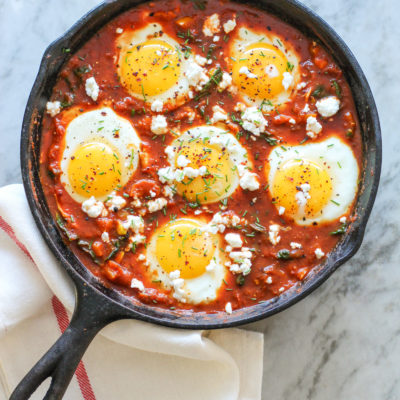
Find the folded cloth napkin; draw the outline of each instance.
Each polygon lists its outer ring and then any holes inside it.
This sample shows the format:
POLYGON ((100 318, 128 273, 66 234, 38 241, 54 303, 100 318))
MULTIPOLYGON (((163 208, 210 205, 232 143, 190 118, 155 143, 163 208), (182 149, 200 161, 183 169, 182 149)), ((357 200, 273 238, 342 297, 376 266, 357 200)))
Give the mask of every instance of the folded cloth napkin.
MULTIPOLYGON (((121 320, 113 323, 102 330, 93 341, 78 368, 64 398, 72 400, 116 399, 211 400, 255 400, 261 398, 263 347, 263 334, 245 330, 231 329, 208 331, 192 331, 173 329, 132 320, 121 320)), ((22 185, 11 185, 0 189, 0 396, 0 400, 8 398, 13 389, 28 371, 53 343, 67 326, 74 306, 74 292, 71 280, 53 256, 42 239, 29 210, 22 185)), ((42 399, 49 383, 40 387, 31 399, 42 399)))

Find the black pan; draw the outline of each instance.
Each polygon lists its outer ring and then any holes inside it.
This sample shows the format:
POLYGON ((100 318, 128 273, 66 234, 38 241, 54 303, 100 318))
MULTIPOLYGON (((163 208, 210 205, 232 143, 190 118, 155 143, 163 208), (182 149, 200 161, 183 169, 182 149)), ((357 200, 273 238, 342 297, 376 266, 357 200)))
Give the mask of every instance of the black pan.
POLYGON ((278 297, 245 309, 235 311, 230 315, 223 313, 211 315, 204 313, 191 313, 167 310, 132 302, 114 290, 105 288, 80 262, 65 244, 48 209, 39 178, 41 124, 46 103, 51 94, 58 73, 69 56, 62 48, 70 48, 73 54, 99 29, 117 15, 143 1, 139 0, 107 0, 82 18, 64 35, 49 46, 45 53, 35 82, 28 101, 23 121, 21 141, 21 164, 23 181, 28 201, 36 223, 50 249, 75 283, 76 291, 76 306, 70 325, 59 339, 19 384, 11 396, 11 400, 26 400, 46 378, 51 377, 51 385, 44 399, 61 399, 77 366, 86 349, 98 331, 108 324, 119 319, 130 318, 176 328, 195 329, 211 329, 231 327, 263 319, 281 311, 301 300, 324 282, 338 267, 355 254, 361 244, 368 218, 377 192, 381 166, 381 136, 378 116, 374 100, 364 74, 350 50, 330 26, 305 6, 294 0, 261 0, 248 2, 268 11, 294 26, 308 36, 319 41, 335 56, 335 60, 342 69, 351 87, 358 112, 363 140, 364 163, 362 177, 362 189, 357 199, 356 206, 357 219, 322 265, 316 268, 302 281, 278 297))

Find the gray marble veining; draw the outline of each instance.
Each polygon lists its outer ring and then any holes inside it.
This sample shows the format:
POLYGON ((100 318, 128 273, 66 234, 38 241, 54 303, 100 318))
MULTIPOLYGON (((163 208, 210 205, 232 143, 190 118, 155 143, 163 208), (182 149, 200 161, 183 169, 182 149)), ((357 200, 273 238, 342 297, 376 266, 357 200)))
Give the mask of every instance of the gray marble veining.
MULTIPOLYGON (((400 133, 398 120, 400 115, 399 45, 400 35, 400 3, 396 0, 303 0, 306 4, 326 20, 342 37, 352 50, 363 68, 374 94, 380 114, 384 144, 383 170, 380 189, 362 247, 355 257, 344 265, 316 292, 290 309, 265 321, 252 324, 250 328, 265 332, 265 347, 263 400, 333 399, 400 400, 400 226, 400 133)), ((97 4, 98 0, 50 0, 0 0, 0 185, 20 181, 19 164, 19 138, 24 108, 39 65, 42 54, 48 44, 63 32, 84 13, 97 4)))

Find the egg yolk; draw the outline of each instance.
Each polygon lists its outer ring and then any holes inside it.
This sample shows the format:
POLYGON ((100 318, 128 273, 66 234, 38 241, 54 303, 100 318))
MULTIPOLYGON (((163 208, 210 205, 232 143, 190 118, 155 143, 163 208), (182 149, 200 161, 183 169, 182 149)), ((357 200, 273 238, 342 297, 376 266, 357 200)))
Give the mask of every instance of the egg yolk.
POLYGON ((71 157, 68 166, 68 175, 69 181, 74 191, 78 194, 85 197, 89 197, 93 196, 99 198, 108 194, 120 183, 121 175, 121 167, 120 158, 112 148, 106 144, 100 143, 87 143, 77 148, 71 157))
POLYGON ((273 45, 259 42, 252 44, 244 49, 237 57, 233 63, 232 72, 233 83, 251 98, 268 99, 272 99, 281 93, 284 89, 282 83, 283 77, 283 73, 292 68, 283 52, 273 45))
POLYGON ((196 202, 200 204, 211 203, 226 197, 233 182, 238 177, 237 169, 234 165, 227 150, 215 144, 210 144, 202 139, 198 139, 182 145, 177 155, 183 155, 191 162, 186 166, 195 169, 199 169, 204 166, 207 171, 205 175, 192 178, 187 177, 181 182, 177 182, 176 187, 177 192, 191 202, 196 202))
POLYGON ((294 217, 315 217, 320 213, 331 197, 332 191, 332 185, 330 175, 324 166, 308 160, 289 160, 279 167, 275 174, 271 187, 271 193, 276 206, 281 206, 285 207, 285 215, 290 215, 294 217))
POLYGON ((163 93, 177 83, 180 72, 180 58, 178 53, 175 48, 168 43, 159 39, 151 39, 141 44, 134 46, 121 54, 120 61, 120 73, 122 82, 130 91, 143 96, 154 96, 163 93))
POLYGON ((180 270, 180 277, 184 279, 192 279, 204 274, 213 257, 218 240, 214 235, 201 231, 201 224, 195 221, 187 219, 179 219, 162 227, 155 233, 157 238, 155 252, 159 264, 166 273, 169 273, 176 270, 180 270))

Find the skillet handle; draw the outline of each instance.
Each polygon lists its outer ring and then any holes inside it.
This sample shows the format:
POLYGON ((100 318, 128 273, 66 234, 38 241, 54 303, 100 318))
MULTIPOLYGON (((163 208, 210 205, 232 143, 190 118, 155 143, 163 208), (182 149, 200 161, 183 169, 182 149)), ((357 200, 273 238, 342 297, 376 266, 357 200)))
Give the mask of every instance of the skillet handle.
POLYGON ((86 286, 82 288, 77 284, 77 297, 75 310, 69 325, 62 335, 21 381, 11 395, 10 400, 28 400, 36 390, 47 378, 51 377, 51 384, 43 400, 61 400, 71 380, 78 365, 88 346, 99 331, 108 324, 116 320, 124 318, 113 304, 107 304, 94 289, 90 289, 86 286))

